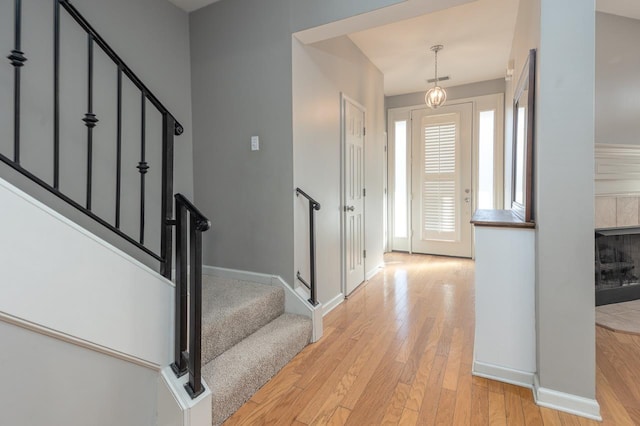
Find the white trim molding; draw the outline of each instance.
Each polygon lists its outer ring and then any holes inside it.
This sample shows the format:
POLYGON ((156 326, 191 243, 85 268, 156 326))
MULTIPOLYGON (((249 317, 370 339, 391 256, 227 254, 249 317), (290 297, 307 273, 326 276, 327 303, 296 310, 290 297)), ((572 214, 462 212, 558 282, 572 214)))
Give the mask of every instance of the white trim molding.
POLYGON ((30 321, 19 318, 4 312, 0 312, 0 321, 58 340, 112 357, 144 367, 156 371, 161 371, 161 366, 154 362, 145 360, 141 358, 80 338, 44 326, 30 321))
POLYGON ((384 263, 380 263, 380 264, 376 266, 370 270, 365 274, 365 281, 369 281, 370 280, 378 273, 384 268, 384 263))
POLYGON ((586 398, 575 395, 541 387, 536 376, 534 382, 533 396, 536 404, 540 406, 557 410, 598 421, 603 421, 600 412, 600 407, 598 403, 595 399, 586 398))
POLYGON ((281 286, 285 293, 285 312, 292 313, 309 317, 312 321, 312 342, 316 342, 323 336, 323 318, 322 320, 323 306, 321 303, 314 307, 297 291, 279 276, 253 272, 203 265, 203 274, 231 279, 241 280, 268 285, 281 286))
POLYGON ((478 361, 473 361, 472 375, 515 385, 528 388, 533 389, 534 385, 535 374, 534 373, 511 369, 501 366, 485 363, 478 361))
POLYGON ((332 299, 324 305, 323 313, 323 317, 325 316, 334 309, 344 302, 345 298, 344 293, 340 293, 337 295, 332 299))

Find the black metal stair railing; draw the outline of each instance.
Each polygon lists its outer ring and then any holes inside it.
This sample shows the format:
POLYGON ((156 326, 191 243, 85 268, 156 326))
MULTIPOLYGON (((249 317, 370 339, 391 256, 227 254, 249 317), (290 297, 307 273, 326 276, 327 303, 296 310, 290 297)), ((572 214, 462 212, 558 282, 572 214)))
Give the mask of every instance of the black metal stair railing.
POLYGON ((310 247, 309 251, 310 261, 310 277, 309 282, 303 279, 300 271, 297 271, 296 277, 303 285, 309 289, 310 293, 310 297, 308 301, 314 306, 318 305, 316 282, 316 255, 315 232, 315 212, 320 210, 321 206, 320 203, 315 200, 299 188, 296 188, 296 196, 301 195, 307 199, 309 203, 309 239, 310 247))
POLYGON ((27 55, 23 50, 22 36, 23 16, 21 0, 14 0, 14 46, 7 57, 14 68, 13 107, 13 157, 0 153, 0 160, 124 239, 160 262, 160 272, 167 278, 171 278, 172 240, 171 232, 173 177, 173 154, 174 136, 182 135, 183 129, 167 109, 133 72, 68 0, 53 0, 53 106, 52 110, 53 124, 53 175, 50 183, 25 167, 21 161, 21 130, 22 72, 28 61, 27 55), (86 84, 87 94, 85 115, 79 118, 86 128, 86 145, 87 149, 85 199, 80 202, 70 196, 61 186, 60 117, 61 113, 60 90, 61 65, 60 50, 61 14, 63 9, 86 34, 87 63, 86 84), (97 46, 115 64, 117 73, 116 150, 115 179, 115 209, 113 220, 100 216, 92 208, 94 195, 94 132, 100 121, 94 110, 94 50, 97 46), (135 236, 122 230, 122 189, 123 121, 122 117, 123 101, 123 78, 127 78, 140 92, 140 157, 136 168, 140 176, 139 231, 135 236), (152 105, 162 117, 162 148, 161 199, 160 204, 162 221, 160 225, 160 248, 154 250, 145 245, 146 187, 145 176, 151 166, 146 159, 147 128, 146 119, 147 104, 152 105))
POLYGON ((203 392, 201 377, 202 253, 202 233, 210 228, 210 222, 182 194, 175 195, 176 220, 173 219, 173 171, 174 137, 183 134, 183 128, 174 117, 131 70, 68 0, 53 0, 53 107, 51 112, 53 120, 53 175, 50 183, 25 166, 21 154, 21 129, 22 73, 27 60, 22 41, 22 0, 14 0, 14 45, 8 57, 13 68, 13 156, 0 153, 1 161, 160 262, 160 273, 168 279, 172 278, 172 226, 176 227, 175 359, 173 368, 178 376, 189 373, 189 381, 185 387, 193 399, 203 392), (80 202, 70 196, 61 183, 61 101, 60 97, 61 63, 61 11, 66 12, 86 34, 86 113, 77 120, 86 127, 86 185, 83 181, 84 199, 80 202), (94 194, 94 132, 99 128, 100 120, 94 108, 94 51, 97 47, 115 64, 116 80, 115 161, 115 176, 109 178, 115 189, 113 216, 108 219, 99 215, 92 209, 95 198, 104 194, 94 194), (139 175, 139 204, 133 206, 139 210, 139 231, 133 235, 124 231, 122 217, 123 207, 123 83, 126 78, 140 94, 140 114, 139 155, 136 168, 139 175), (150 105, 155 108, 162 118, 161 142, 162 146, 160 200, 161 218, 159 250, 154 250, 145 245, 146 193, 146 176, 151 166, 147 157, 148 142, 147 109, 150 105))
POLYGON ((175 332, 174 361, 172 368, 178 377, 189 372, 189 382, 184 386, 191 397, 195 398, 204 391, 201 381, 201 329, 202 307, 202 233, 210 229, 211 223, 196 207, 180 194, 175 194, 176 226, 176 267, 175 332), (187 304, 189 313, 187 316, 187 304), (187 236, 189 241, 187 245, 187 236))

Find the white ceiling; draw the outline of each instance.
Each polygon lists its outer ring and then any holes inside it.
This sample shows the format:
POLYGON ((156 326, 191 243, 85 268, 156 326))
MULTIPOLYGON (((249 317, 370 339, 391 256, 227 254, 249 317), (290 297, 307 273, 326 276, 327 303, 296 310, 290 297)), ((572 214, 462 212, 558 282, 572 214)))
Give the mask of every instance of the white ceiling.
MULTIPOLYGON (((350 34, 350 38, 381 71, 384 75, 385 95, 394 95, 422 91, 431 85, 425 81, 434 77, 434 55, 429 49, 433 44, 443 44, 445 49, 438 54, 438 73, 440 77, 449 76, 451 80, 441 83, 445 87, 452 86, 504 77, 509 57, 519 0, 473 0, 468 3, 432 13, 350 34)), ((603 12, 640 19, 640 0, 596 0, 596 10, 603 12)), ((188 13, 220 0, 168 0, 188 13)))
POLYGON ((452 86, 504 77, 511 48, 519 0, 478 0, 470 3, 380 27, 348 35, 351 39, 380 70, 384 75, 385 95, 394 95, 422 91, 431 86, 425 81, 434 77, 434 56, 429 47, 440 43, 445 47, 438 55, 438 76, 450 76, 450 80, 442 83, 443 87, 452 86))
MULTIPOLYGON (((389 96, 422 91, 431 86, 426 80, 434 78, 434 56, 429 47, 436 44, 443 44, 445 49, 438 54, 438 73, 440 77, 449 76, 450 80, 442 83, 443 87, 454 86, 504 77, 508 64, 519 0, 477 0, 469 3, 402 21, 350 34, 351 39, 384 74, 385 94, 389 96)), ((598 11, 640 19, 640 0, 597 0, 596 7, 598 11)))

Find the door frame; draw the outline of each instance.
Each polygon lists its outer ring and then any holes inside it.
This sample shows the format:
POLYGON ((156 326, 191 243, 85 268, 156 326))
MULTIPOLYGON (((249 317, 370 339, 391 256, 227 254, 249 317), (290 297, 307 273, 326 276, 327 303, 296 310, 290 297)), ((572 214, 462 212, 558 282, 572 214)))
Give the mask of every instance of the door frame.
MULTIPOLYGON (((344 207, 346 206, 346 142, 346 124, 345 116, 346 112, 345 103, 348 101, 363 111, 364 116, 365 130, 367 126, 367 112, 366 107, 344 93, 340 91, 340 194, 340 231, 341 263, 341 285, 342 293, 347 299, 347 263, 346 258, 347 254, 346 245, 346 224, 344 207)), ((366 194, 363 201, 362 215, 363 219, 363 230, 362 237, 363 247, 366 247, 366 209, 366 194)), ((363 136, 363 177, 364 186, 366 189, 366 142, 367 138, 366 133, 363 136)), ((366 281, 366 256, 363 260, 363 282, 366 281)))
MULTIPOLYGON (((472 142, 471 146, 472 178, 472 215, 477 206, 479 159, 479 120, 480 112, 492 109, 496 111, 494 127, 494 209, 503 209, 504 204, 505 184, 504 180, 505 154, 504 140, 505 136, 505 122, 504 93, 495 93, 478 96, 455 99, 447 102, 447 106, 465 103, 472 103, 472 142)), ((412 134, 411 115, 412 111, 426 108, 425 104, 420 104, 387 109, 387 128, 389 137, 387 141, 388 160, 387 167, 388 184, 387 189, 387 217, 388 251, 392 251, 393 247, 394 203, 390 201, 394 196, 394 184, 393 180, 394 172, 395 135, 391 131, 394 121, 408 119, 408 141, 412 140, 412 134)), ((413 219, 411 209, 409 205, 408 221, 410 225, 413 219)), ((472 238, 472 258, 475 258, 475 240, 472 238)), ((411 231, 409 228, 409 253, 412 253, 411 240, 411 231)), ((411 175, 412 161, 409 160, 408 174, 411 175)), ((411 199, 411 192, 407 196, 411 199)))
MULTIPOLYGON (((473 258, 473 228, 471 221, 474 209, 472 204, 473 192, 473 138, 474 110, 472 101, 465 103, 449 103, 436 110, 425 108, 412 111, 411 154, 411 170, 412 218, 411 226, 412 232, 410 242, 412 252, 455 257, 473 258), (454 181, 455 231, 444 235, 439 232, 429 232, 425 235, 424 222, 424 185, 427 175, 424 171, 426 167, 425 126, 450 125, 453 121, 455 129, 454 173, 445 173, 454 181)), ((437 183, 441 177, 438 173, 437 183)))

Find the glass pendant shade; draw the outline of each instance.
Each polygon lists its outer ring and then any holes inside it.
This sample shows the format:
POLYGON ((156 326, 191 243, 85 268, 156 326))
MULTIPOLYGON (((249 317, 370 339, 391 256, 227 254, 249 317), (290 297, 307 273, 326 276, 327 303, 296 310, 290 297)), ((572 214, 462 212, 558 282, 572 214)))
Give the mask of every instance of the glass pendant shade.
POLYGON ((435 109, 441 106, 445 103, 447 95, 445 90, 439 86, 435 86, 428 90, 425 96, 425 102, 430 108, 435 109))

